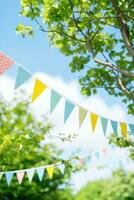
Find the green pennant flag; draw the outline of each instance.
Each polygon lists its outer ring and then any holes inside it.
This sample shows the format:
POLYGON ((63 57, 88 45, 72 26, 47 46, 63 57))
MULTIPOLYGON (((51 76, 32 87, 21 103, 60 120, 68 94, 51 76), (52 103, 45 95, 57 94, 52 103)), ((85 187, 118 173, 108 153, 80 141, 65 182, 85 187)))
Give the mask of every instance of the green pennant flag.
POLYGON ((106 131, 107 127, 108 119, 107 119, 103 117, 101 117, 101 123, 103 130, 104 135, 106 135, 106 131))
POLYGON ((55 108, 60 100, 61 99, 61 95, 56 92, 55 90, 51 89, 51 109, 50 107, 51 113, 52 113, 55 108))
POLYGON ((86 117, 87 114, 87 110, 81 107, 79 107, 79 128, 80 128, 83 122, 86 117))

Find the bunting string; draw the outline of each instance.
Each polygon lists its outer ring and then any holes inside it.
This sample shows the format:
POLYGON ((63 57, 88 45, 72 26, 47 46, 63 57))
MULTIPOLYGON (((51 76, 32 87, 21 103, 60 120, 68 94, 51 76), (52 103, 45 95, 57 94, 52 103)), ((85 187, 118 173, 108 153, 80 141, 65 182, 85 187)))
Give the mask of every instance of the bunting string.
MULTIPOLYGON (((44 83, 40 80, 36 78, 34 83, 34 87, 32 97, 32 102, 34 102, 48 87, 51 91, 50 113, 51 112, 52 113, 58 104, 62 97, 63 98, 65 99, 64 119, 64 123, 66 123, 66 122, 76 106, 77 107, 79 108, 79 128, 81 127, 88 113, 89 113, 90 121, 91 121, 92 133, 94 133, 98 122, 100 117, 100 119, 104 136, 106 136, 106 133, 109 120, 111 125, 113 132, 116 138, 118 135, 118 128, 119 130, 119 127, 123 137, 127 139, 129 134, 134 136, 134 124, 128 124, 124 122, 121 122, 113 120, 106 118, 103 117, 84 108, 53 89, 44 83)), ((18 66, 18 69, 15 84, 15 89, 19 88, 20 87, 30 79, 32 78, 32 73, 26 68, 16 62, 11 58, 10 58, 4 54, 5 53, 0 52, 0 75, 2 74, 9 68, 14 64, 18 66)))
MULTIPOLYGON (((21 184, 22 183, 25 175, 27 175, 29 181, 31 184, 34 174, 37 173, 40 182, 41 181, 42 181, 44 174, 46 168, 46 171, 50 180, 53 178, 55 168, 59 169, 62 174, 66 173, 65 172, 65 162, 63 161, 48 165, 27 169, 22 169, 10 171, 0 171, 0 182, 5 174, 6 181, 8 186, 9 186, 11 182, 14 175, 16 175, 19 184, 21 184)), ((111 151, 113 152, 115 149, 115 147, 111 145, 110 147, 104 147, 94 151, 92 151, 89 153, 82 156, 75 156, 68 160, 65 160, 69 162, 76 161, 76 160, 80 162, 81 167, 83 167, 85 161, 91 162, 94 157, 98 160, 100 157, 100 155, 102 155, 106 156, 111 151)))

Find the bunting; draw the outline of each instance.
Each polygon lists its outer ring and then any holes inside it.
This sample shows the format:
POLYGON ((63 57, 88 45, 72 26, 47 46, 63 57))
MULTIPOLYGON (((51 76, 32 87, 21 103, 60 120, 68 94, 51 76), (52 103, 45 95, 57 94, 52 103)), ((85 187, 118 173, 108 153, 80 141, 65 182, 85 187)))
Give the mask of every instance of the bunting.
POLYGON ((134 135, 134 124, 129 124, 129 127, 132 135, 134 135))
POLYGON ((43 83, 38 79, 35 80, 33 95, 32 96, 32 102, 34 102, 41 94, 44 90, 46 90, 47 87, 48 86, 43 83))
POLYGON ((120 123, 121 131, 123 136, 127 139, 127 127, 126 123, 120 123))
POLYGON ((16 174, 19 185, 20 184, 22 183, 25 173, 25 171, 18 171, 16 174))
POLYGON ((81 107, 79 107, 79 128, 80 128, 85 119, 87 114, 87 110, 81 107))
POLYGON ((94 134, 95 129, 98 119, 98 115, 97 115, 93 113, 91 113, 90 118, 91 116, 91 121, 92 131, 94 134))
POLYGON ((64 174, 65 172, 65 166, 66 165, 62 164, 58 166, 59 171, 60 169, 61 174, 64 174))
POLYGON ((37 170, 36 168, 37 174, 38 176, 40 181, 42 181, 44 173, 44 169, 42 168, 38 168, 37 170))
MULTIPOLYGON (((92 116, 90 116, 92 131, 94 133, 99 118, 100 118, 104 136, 106 135, 108 123, 109 119, 100 116, 92 112, 91 112, 84 108, 74 103, 71 103, 71 101, 65 97, 64 96, 65 101, 64 114, 64 123, 66 122, 73 110, 76 106, 77 106, 79 110, 79 114, 78 118, 79 122, 79 128, 81 127, 86 117, 87 113, 88 113, 92 116)), ((2 74, 10 67, 14 64, 16 64, 18 67, 17 76, 16 74, 15 89, 17 89, 18 88, 26 82, 31 78, 31 72, 30 72, 25 68, 22 65, 18 64, 10 58, 2 53, 0 51, 0 74, 2 74)), ((134 124, 127 124, 123 122, 119 122, 112 120, 110 120, 114 135, 115 135, 116 138, 118 135, 118 124, 120 124, 120 126, 123 137, 127 138, 128 137, 127 126, 129 127, 130 133, 130 134, 134 135, 134 124)), ((48 86, 38 79, 35 79, 35 81, 32 96, 32 102, 34 102, 48 87, 48 86)), ((60 100, 63 96, 56 91, 51 88, 50 87, 51 92, 50 105, 50 112, 52 113, 56 107, 60 100)))
POLYGON ((47 168, 47 172, 50 179, 54 178, 53 177, 54 170, 54 166, 51 166, 47 168))
POLYGON ((61 99, 61 95, 58 94, 55 90, 51 89, 51 114, 55 108, 60 100, 61 99))
POLYGON ((33 169, 29 170, 27 170, 27 174, 29 182, 31 183, 34 175, 35 170, 33 169))
POLYGON ((106 132, 108 121, 106 118, 102 117, 101 118, 101 122, 103 130, 104 135, 106 135, 106 132))
POLYGON ((6 175, 6 180, 9 187, 10 184, 14 173, 12 172, 7 172, 6 175))
POLYGON ((0 53, 0 75, 1 75, 15 63, 12 59, 8 57, 1 52, 0 53))
POLYGON ((15 89, 19 88, 21 85, 28 81, 31 77, 31 73, 27 70, 20 66, 19 67, 17 73, 15 85, 15 89))
POLYGON ((66 100, 65 102, 65 106, 64 119, 64 123, 65 123, 72 112, 75 106, 73 106, 75 105, 70 102, 66 100))
POLYGON ((118 130, 117 132, 118 127, 118 123, 115 121, 111 120, 111 125, 113 129, 114 133, 114 134, 117 138, 118 134, 118 130))

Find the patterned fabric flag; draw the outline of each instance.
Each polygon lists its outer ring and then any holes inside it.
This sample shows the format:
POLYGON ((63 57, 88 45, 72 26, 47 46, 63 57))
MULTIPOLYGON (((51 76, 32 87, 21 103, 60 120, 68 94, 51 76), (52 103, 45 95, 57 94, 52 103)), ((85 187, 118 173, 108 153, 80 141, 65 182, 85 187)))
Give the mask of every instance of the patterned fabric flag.
POLYGON ((59 165, 58 168, 63 175, 65 171, 65 165, 63 164, 61 165, 59 165))
POLYGON ((87 110, 81 107, 79 107, 79 126, 80 128, 83 122, 86 117, 87 113, 87 110))
POLYGON ((19 66, 17 73, 16 79, 15 88, 16 89, 19 87, 31 78, 31 73, 25 69, 23 67, 19 66))
POLYGON ((129 124, 129 127, 132 135, 133 134, 134 136, 134 124, 129 124))
POLYGON ((44 173, 44 168, 37 168, 36 170, 40 181, 42 181, 44 173))
POLYGON ((120 123, 121 131, 123 136, 127 139, 127 124, 125 123, 120 123))
POLYGON ((51 167, 47 167, 47 172, 50 179, 54 178, 53 177, 54 170, 54 166, 49 166, 51 167))
POLYGON ((108 119, 107 119, 103 117, 101 117, 101 122, 103 130, 104 135, 106 135, 106 131, 107 127, 108 119))
POLYGON ((23 180, 25 173, 25 171, 18 171, 16 174, 18 182, 20 183, 18 184, 21 184, 23 180))
POLYGON ((55 90, 51 89, 51 114, 55 108, 60 100, 61 99, 61 95, 56 92, 55 90))
POLYGON ((13 172, 6 172, 5 177, 6 175, 6 179, 8 186, 10 185, 12 178, 14 174, 13 172))
POLYGON ((27 170, 27 174, 29 182, 31 183, 32 180, 34 175, 35 170, 33 169, 29 169, 31 170, 27 170))
POLYGON ((35 81, 33 94, 32 97, 32 102, 34 102, 41 94, 47 87, 47 85, 46 85, 39 80, 37 78, 35 81))
POLYGON ((98 115, 97 115, 93 113, 92 112, 90 116, 91 118, 92 131, 94 134, 95 129, 98 119, 98 115))
POLYGON ((1 52, 0 53, 0 76, 2 74, 15 63, 12 59, 8 57, 1 52))
POLYGON ((64 123, 65 123, 73 110, 75 106, 75 105, 70 102, 66 100, 65 105, 64 119, 64 123))
POLYGON ((118 123, 115 121, 111 120, 111 125, 113 129, 114 133, 114 134, 117 138, 118 135, 118 129, 117 131, 118 127, 118 123))

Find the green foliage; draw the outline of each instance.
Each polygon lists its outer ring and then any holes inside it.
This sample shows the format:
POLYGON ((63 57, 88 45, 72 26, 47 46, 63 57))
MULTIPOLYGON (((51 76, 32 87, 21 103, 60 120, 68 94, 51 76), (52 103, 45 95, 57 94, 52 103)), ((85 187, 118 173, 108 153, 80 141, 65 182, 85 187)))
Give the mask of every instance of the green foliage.
POLYGON ((129 173, 129 174, 122 171, 117 171, 119 172, 114 173, 113 177, 109 179, 106 180, 102 180, 91 183, 89 183, 83 188, 81 190, 77 195, 76 198, 76 200, 133 200, 134 194, 134 173, 129 173))
MULTIPOLYGON (((26 101, 20 102, 16 99, 13 100, 13 102, 7 102, 1 98, 0 103, 0 170, 3 171, 9 170, 24 169, 41 166, 49 164, 58 162, 59 160, 57 157, 61 154, 61 150, 59 150, 52 144, 46 144, 44 146, 42 142, 45 138, 46 134, 48 134, 52 126, 46 121, 44 116, 42 120, 38 121, 33 114, 29 107, 29 103, 26 101)), ((44 200, 51 200, 55 198, 59 200, 72 200, 71 190, 68 181, 70 177, 71 173, 71 165, 66 162, 64 163, 69 166, 65 168, 65 175, 62 175, 58 169, 55 169, 54 176, 53 180, 50 180, 46 172, 43 178, 43 182, 40 182, 36 173, 31 184, 29 182, 26 174, 22 185, 19 185, 15 176, 14 176, 10 186, 8 187, 6 183, 5 177, 4 175, 0 184, 0 199, 4 200, 5 199, 15 199, 20 199, 30 200, 28 199, 37 200, 37 199, 44 200)))
MULTIPOLYGON (((53 46, 60 49, 61 52, 67 56, 71 56, 72 60, 70 66, 72 72, 82 71, 84 75, 80 79, 80 83, 82 87, 82 94, 89 95, 96 93, 99 88, 103 88, 111 95, 117 96, 122 98, 123 102, 127 105, 129 113, 134 114, 134 76, 133 72, 134 66, 134 48, 133 50, 134 32, 134 11, 133 0, 126 1, 124 0, 97 0, 95 1, 81 0, 21 0, 21 15, 26 17, 36 22, 40 30, 47 33, 53 46)), ((20 25, 17 28, 17 32, 22 34, 23 37, 30 30, 26 31, 24 26, 20 25)))

